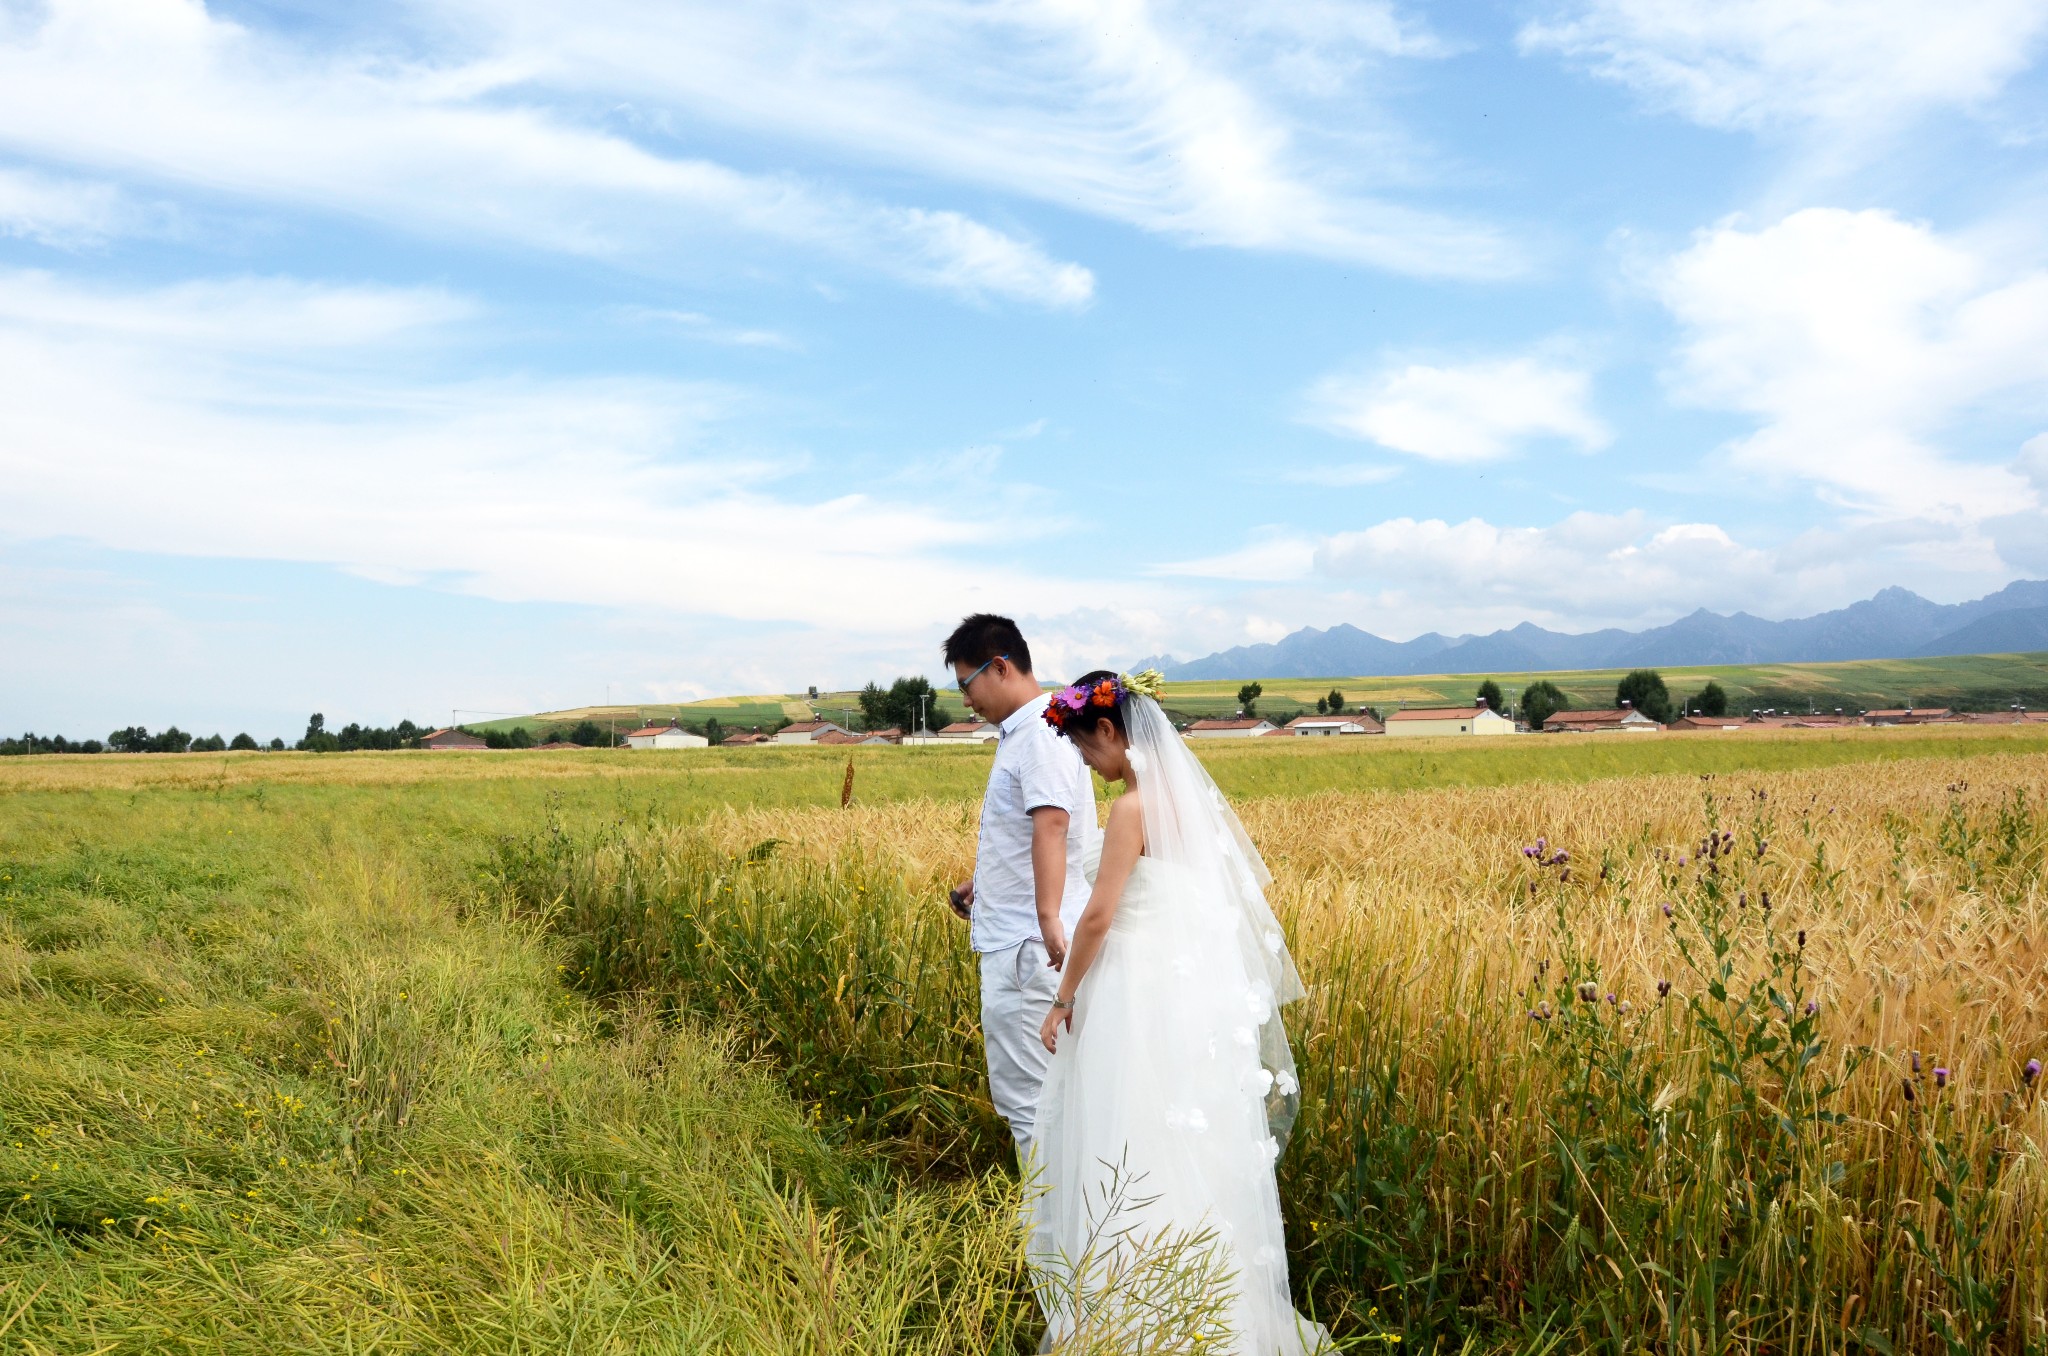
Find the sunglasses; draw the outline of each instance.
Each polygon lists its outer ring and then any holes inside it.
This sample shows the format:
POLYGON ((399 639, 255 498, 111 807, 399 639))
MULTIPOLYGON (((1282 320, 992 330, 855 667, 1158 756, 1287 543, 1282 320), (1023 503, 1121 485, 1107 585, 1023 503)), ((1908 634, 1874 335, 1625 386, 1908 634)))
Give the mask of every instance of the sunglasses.
POLYGON ((999 659, 1007 661, 1008 655, 999 655, 993 657, 960 681, 958 690, 965 695, 970 684, 999 659))

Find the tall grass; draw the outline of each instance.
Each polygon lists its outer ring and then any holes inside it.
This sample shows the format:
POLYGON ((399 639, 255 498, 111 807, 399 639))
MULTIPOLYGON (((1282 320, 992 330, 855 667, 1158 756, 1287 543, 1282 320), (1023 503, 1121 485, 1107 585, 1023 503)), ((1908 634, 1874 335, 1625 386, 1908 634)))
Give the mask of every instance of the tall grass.
MULTIPOLYGON (((1253 800, 1241 808, 1278 874, 1277 902, 1313 996, 1290 1014, 1304 1077, 1304 1110, 1282 1170, 1299 1283, 1319 1314, 1355 1336, 1494 1348, 1632 1351, 2039 1351, 2048 1340, 2048 1207, 2042 1179, 2048 1115, 2026 1061, 2048 1057, 2047 757, 2013 753, 1785 771, 1253 800)), ((596 836, 557 832, 507 848, 496 869, 529 909, 550 915, 574 945, 575 979, 595 993, 652 993, 671 1007, 734 1024, 836 1135, 873 1143, 923 1174, 974 1174, 1004 1153, 984 1096, 965 942, 938 899, 972 857, 967 807, 939 804, 731 812, 699 826, 623 825, 596 836)))
POLYGON ((981 1352, 1029 1348, 1035 1323, 1021 1287, 1014 1187, 999 1177, 910 1185, 822 1137, 769 1072, 748 1063, 725 1035, 626 1003, 601 1011, 564 987, 557 942, 501 907, 473 872, 481 842, 364 792, 331 789, 315 809, 177 790, 70 800, 60 816, 15 799, 0 816, 0 1349, 27 1352, 981 1352))

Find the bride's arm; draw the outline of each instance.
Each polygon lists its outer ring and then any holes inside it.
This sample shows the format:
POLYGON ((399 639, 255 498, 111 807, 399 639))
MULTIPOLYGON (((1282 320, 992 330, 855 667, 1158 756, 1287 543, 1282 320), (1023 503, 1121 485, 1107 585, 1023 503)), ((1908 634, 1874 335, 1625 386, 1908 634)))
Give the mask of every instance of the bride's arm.
POLYGON ((1041 1038, 1048 1050, 1055 1049, 1055 1032, 1063 1023, 1070 1023, 1074 995, 1098 955, 1119 904, 1126 883, 1143 849, 1143 827, 1138 792, 1122 794, 1112 805, 1104 833, 1102 851, 1093 890, 1070 939, 1058 999, 1042 1025, 1041 1038))

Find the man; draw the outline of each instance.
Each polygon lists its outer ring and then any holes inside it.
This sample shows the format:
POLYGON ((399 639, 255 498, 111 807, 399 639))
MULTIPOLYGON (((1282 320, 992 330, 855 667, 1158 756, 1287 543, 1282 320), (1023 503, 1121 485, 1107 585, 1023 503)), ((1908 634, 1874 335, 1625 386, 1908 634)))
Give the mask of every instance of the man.
POLYGON ((983 804, 974 877, 951 892, 952 909, 971 924, 971 944, 979 956, 982 1025, 993 1105, 1012 1130, 1021 1167, 1030 1162, 1038 1101, 1049 1058, 1038 1034, 1056 993, 1069 933, 1087 902, 1088 888, 1082 866, 1085 849, 1097 830, 1092 781, 1074 746, 1047 727, 1042 715, 1049 698, 1034 675, 1028 646, 1013 620, 989 613, 964 618, 942 649, 965 703, 981 718, 999 726, 998 746, 983 804))

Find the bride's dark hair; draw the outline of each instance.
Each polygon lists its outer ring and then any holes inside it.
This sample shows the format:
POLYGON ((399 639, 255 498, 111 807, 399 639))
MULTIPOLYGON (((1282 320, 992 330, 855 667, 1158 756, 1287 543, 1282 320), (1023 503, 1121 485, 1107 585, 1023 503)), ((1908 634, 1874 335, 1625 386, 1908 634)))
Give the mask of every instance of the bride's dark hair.
POLYGON ((1067 688, 1055 694, 1048 712, 1060 706, 1060 699, 1068 694, 1084 694, 1083 704, 1057 721, 1049 720, 1059 734, 1070 739, 1080 733, 1096 731, 1105 720, 1121 735, 1128 740, 1124 711, 1126 693, 1118 674, 1107 670, 1096 670, 1083 675, 1067 688), (1094 698, 1106 685, 1113 698, 1105 704, 1094 698))

